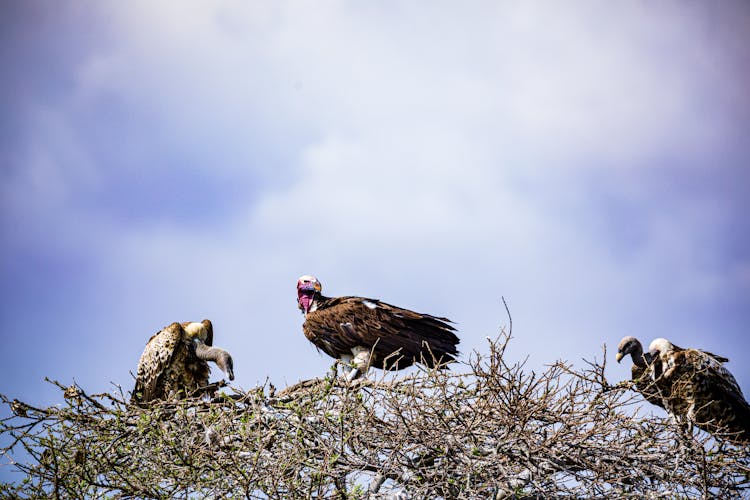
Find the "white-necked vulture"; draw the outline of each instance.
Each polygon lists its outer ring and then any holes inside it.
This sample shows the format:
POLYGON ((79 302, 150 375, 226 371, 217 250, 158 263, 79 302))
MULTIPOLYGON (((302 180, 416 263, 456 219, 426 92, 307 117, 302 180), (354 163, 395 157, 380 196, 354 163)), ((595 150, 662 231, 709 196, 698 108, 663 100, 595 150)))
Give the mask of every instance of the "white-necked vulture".
POLYGON ((137 371, 135 387, 132 394, 132 401, 137 403, 168 399, 172 397, 184 397, 208 385, 210 369, 207 361, 213 361, 226 373, 230 380, 234 379, 232 357, 224 350, 213 346, 213 328, 209 319, 199 322, 172 323, 151 337, 141 355, 137 371))
POLYGON ((371 367, 389 370, 398 370, 418 362, 430 367, 436 367, 454 360, 458 352, 456 347, 459 341, 448 319, 420 313, 394 306, 375 299, 350 296, 331 298, 322 295, 322 285, 316 277, 307 275, 299 278, 297 284, 298 306, 305 316, 303 327, 304 335, 320 350, 352 367, 347 376, 347 380, 352 380, 371 367))
POLYGON ((616 361, 619 363, 625 356, 630 355, 633 362, 631 369, 631 376, 636 388, 644 397, 648 402, 664 409, 663 399, 651 375, 649 368, 651 361, 649 353, 644 353, 642 345, 639 340, 631 336, 626 336, 620 342, 616 356, 616 361))
POLYGON ((675 418, 691 427, 694 425, 716 436, 735 442, 750 443, 750 407, 734 377, 723 365, 728 359, 702 350, 678 347, 666 339, 660 338, 653 340, 649 347, 652 358, 652 375, 664 399, 666 408, 675 418))

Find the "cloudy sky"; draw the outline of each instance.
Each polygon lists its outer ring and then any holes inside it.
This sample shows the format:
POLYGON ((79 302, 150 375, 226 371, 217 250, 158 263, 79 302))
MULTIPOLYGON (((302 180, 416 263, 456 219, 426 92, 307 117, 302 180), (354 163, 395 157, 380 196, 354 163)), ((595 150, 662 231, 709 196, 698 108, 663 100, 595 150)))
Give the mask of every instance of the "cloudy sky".
POLYGON ((317 274, 329 295, 361 294, 455 320, 464 353, 487 350, 485 339, 509 324, 500 300, 506 297, 514 319, 510 355, 538 368, 557 359, 601 358, 602 343, 610 348, 609 376, 615 381, 629 376, 629 367, 614 364, 614 348, 623 335, 636 335, 646 343, 659 336, 726 355, 740 384, 750 391, 750 365, 743 360, 750 345, 750 10, 747 2, 466 2, 182 2, 4 2, 0 8, 0 174, 2 341, 0 392, 38 404, 57 404, 61 393, 42 381, 45 376, 96 391, 132 387, 131 373, 149 336, 171 321, 212 319, 216 343, 234 354, 238 387, 249 389, 269 377, 278 386, 323 374, 331 363, 303 338, 294 287, 299 274, 317 274))

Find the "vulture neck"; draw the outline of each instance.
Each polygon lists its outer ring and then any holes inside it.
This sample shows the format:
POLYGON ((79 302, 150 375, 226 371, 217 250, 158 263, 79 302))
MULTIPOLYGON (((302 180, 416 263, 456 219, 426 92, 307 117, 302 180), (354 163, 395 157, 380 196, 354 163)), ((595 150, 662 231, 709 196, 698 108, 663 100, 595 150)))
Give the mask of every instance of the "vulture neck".
POLYGON ((195 342, 195 350, 196 356, 200 359, 204 361, 211 361, 216 362, 220 357, 222 350, 215 347, 209 346, 202 342, 195 342))
POLYGON ((200 341, 195 341, 195 353, 198 358, 206 362, 211 361, 217 364, 217 366, 229 376, 230 380, 234 380, 233 367, 233 361, 228 352, 217 347, 209 346, 200 341))
POLYGON ((647 360, 643 352, 642 344, 637 343, 631 353, 631 357, 634 364, 640 368, 647 368, 648 364, 647 360))
POLYGON ((324 306, 325 302, 330 299, 329 298, 321 295, 320 293, 314 293, 313 297, 306 315, 317 310, 318 309, 324 306))

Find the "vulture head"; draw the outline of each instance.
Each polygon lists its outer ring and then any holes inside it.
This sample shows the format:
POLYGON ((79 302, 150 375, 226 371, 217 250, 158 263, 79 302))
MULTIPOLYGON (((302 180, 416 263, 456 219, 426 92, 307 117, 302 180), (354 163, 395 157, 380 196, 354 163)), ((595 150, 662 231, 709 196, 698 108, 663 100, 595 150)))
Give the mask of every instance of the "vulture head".
POLYGON ((305 314, 309 313, 312 306, 316 295, 319 295, 323 287, 316 277, 309 275, 304 275, 299 278, 297 282, 298 304, 299 309, 305 314))
POLYGON ((653 368, 652 373, 654 380, 659 379, 667 369, 673 366, 672 355, 676 349, 676 346, 666 339, 662 338, 658 338, 653 340, 649 346, 649 352, 648 354, 653 362, 653 368))
POLYGON ((654 357, 659 357, 675 350, 675 346, 671 342, 666 339, 662 338, 658 338, 653 340, 649 346, 649 353, 654 357))
POLYGON ((642 369, 651 364, 654 359, 653 353, 650 352, 644 353, 642 345, 638 339, 632 336, 627 336, 622 338, 622 339, 618 346, 618 350, 615 358, 618 363, 629 354, 634 364, 642 369))
POLYGON ((618 350, 616 356, 616 361, 619 363, 622 359, 628 355, 630 355, 636 364, 643 353, 642 345, 635 337, 627 336, 623 338, 618 346, 618 350))

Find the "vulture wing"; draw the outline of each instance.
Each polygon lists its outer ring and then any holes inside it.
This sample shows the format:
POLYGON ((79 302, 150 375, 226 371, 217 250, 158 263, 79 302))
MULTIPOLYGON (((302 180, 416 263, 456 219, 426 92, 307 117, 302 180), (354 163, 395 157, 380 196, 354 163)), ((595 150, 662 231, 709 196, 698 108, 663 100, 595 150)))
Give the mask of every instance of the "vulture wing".
POLYGON ((696 349, 679 349, 670 354, 667 358, 662 381, 657 381, 668 395, 667 401, 670 411, 677 416, 684 417, 705 431, 721 435, 733 441, 750 441, 750 406, 744 398, 741 390, 734 377, 722 364, 728 359, 696 349))
POLYGON ((686 366, 690 367, 689 371, 694 372, 693 379, 695 400, 694 417, 696 425, 710 432, 726 434, 743 441, 750 441, 750 406, 745 399, 735 377, 722 365, 728 359, 695 349, 689 349, 684 352, 686 366))
POLYGON ((173 323, 156 334, 148 341, 138 364, 138 369, 135 379, 135 387, 132 398, 137 402, 146 402, 155 399, 165 399, 175 393, 191 391, 208 384, 209 367, 207 363, 196 356, 194 343, 187 335, 179 323, 173 323))
POLYGON ((458 353, 456 346, 459 341, 448 319, 419 313, 388 304, 375 299, 348 296, 336 298, 321 297, 315 310, 308 313, 303 328, 306 337, 321 350, 335 358, 352 354, 351 349, 359 346, 371 349, 375 355, 371 365, 378 368, 401 369, 419 361, 433 368, 438 362, 452 361, 458 353))
POLYGON ((135 388, 133 392, 133 400, 146 402, 156 398, 163 397, 163 386, 166 373, 178 351, 183 345, 184 333, 179 323, 173 323, 162 330, 153 335, 149 340, 140 358, 137 371, 135 388))

